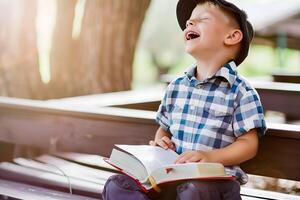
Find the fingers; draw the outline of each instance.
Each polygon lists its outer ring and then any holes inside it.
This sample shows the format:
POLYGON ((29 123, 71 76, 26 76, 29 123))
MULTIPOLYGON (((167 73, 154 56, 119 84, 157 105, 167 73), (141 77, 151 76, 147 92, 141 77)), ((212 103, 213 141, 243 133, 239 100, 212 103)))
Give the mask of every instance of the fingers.
POLYGON ((172 143, 171 139, 166 136, 162 137, 163 138, 156 140, 158 141, 152 141, 154 140, 149 141, 149 145, 154 146, 159 146, 165 149, 170 149, 175 151, 175 146, 173 142, 172 143))
POLYGON ((179 156, 175 162, 175 164, 186 163, 188 159, 189 160, 193 155, 192 156, 192 152, 185 152, 183 153, 179 156))
POLYGON ((199 155, 194 155, 187 160, 185 161, 188 162, 200 162, 204 159, 203 158, 198 156, 199 155))
POLYGON ((175 150, 175 146, 173 142, 172 143, 171 139, 165 136, 161 138, 162 141, 163 139, 163 141, 167 146, 167 148, 169 148, 173 150, 175 150))
POLYGON ((204 154, 202 152, 196 151, 191 151, 189 152, 185 152, 180 155, 175 162, 177 164, 183 163, 196 162, 201 162, 205 160, 206 159, 204 154))
POLYGON ((152 139, 150 142, 149 140, 149 145, 153 146, 157 146, 156 141, 155 143, 152 139))
POLYGON ((155 142, 159 145, 157 146, 159 146, 165 149, 168 149, 168 144, 162 139, 159 140, 155 142))

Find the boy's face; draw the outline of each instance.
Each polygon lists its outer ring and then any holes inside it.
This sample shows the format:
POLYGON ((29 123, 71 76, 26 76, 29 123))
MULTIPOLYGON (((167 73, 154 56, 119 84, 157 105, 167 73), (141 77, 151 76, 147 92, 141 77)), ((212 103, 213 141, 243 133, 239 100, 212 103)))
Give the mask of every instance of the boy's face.
POLYGON ((197 5, 194 9, 189 20, 187 22, 187 26, 183 33, 184 33, 185 48, 186 52, 190 54, 196 58, 200 55, 205 58, 207 56, 208 58, 213 55, 224 46, 224 41, 229 32, 233 27, 229 25, 233 22, 232 21, 229 16, 224 13, 220 8, 213 5, 209 3, 204 3, 206 4, 197 5))

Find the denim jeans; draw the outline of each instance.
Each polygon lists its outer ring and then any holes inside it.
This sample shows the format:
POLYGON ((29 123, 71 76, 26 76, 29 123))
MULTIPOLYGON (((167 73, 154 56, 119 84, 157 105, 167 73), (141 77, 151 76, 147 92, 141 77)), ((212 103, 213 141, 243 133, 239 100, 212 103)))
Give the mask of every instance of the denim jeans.
POLYGON ((179 200, 241 200, 240 193, 240 185, 238 181, 232 180, 191 180, 178 183, 171 184, 167 184, 161 188, 163 192, 159 193, 154 192, 144 193, 133 179, 125 175, 115 175, 110 177, 106 183, 103 191, 102 196, 104 200, 170 200, 174 199, 179 200))

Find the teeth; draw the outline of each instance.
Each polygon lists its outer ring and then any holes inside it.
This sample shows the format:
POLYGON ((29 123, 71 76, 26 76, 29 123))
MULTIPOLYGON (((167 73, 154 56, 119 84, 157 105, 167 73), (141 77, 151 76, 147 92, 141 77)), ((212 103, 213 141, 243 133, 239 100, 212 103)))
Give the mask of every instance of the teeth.
POLYGON ((200 36, 199 34, 193 31, 189 31, 186 35, 187 35, 186 38, 188 40, 194 39, 200 36))

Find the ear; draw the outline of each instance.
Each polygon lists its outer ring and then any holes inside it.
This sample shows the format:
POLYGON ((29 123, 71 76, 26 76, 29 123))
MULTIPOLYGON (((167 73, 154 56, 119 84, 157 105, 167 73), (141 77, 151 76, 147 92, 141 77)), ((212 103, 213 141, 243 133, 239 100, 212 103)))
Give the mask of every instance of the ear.
POLYGON ((228 36, 226 36, 224 41, 225 45, 229 45, 230 46, 238 44, 243 38, 243 33, 240 31, 242 30, 236 29, 232 30, 226 35, 228 36))

